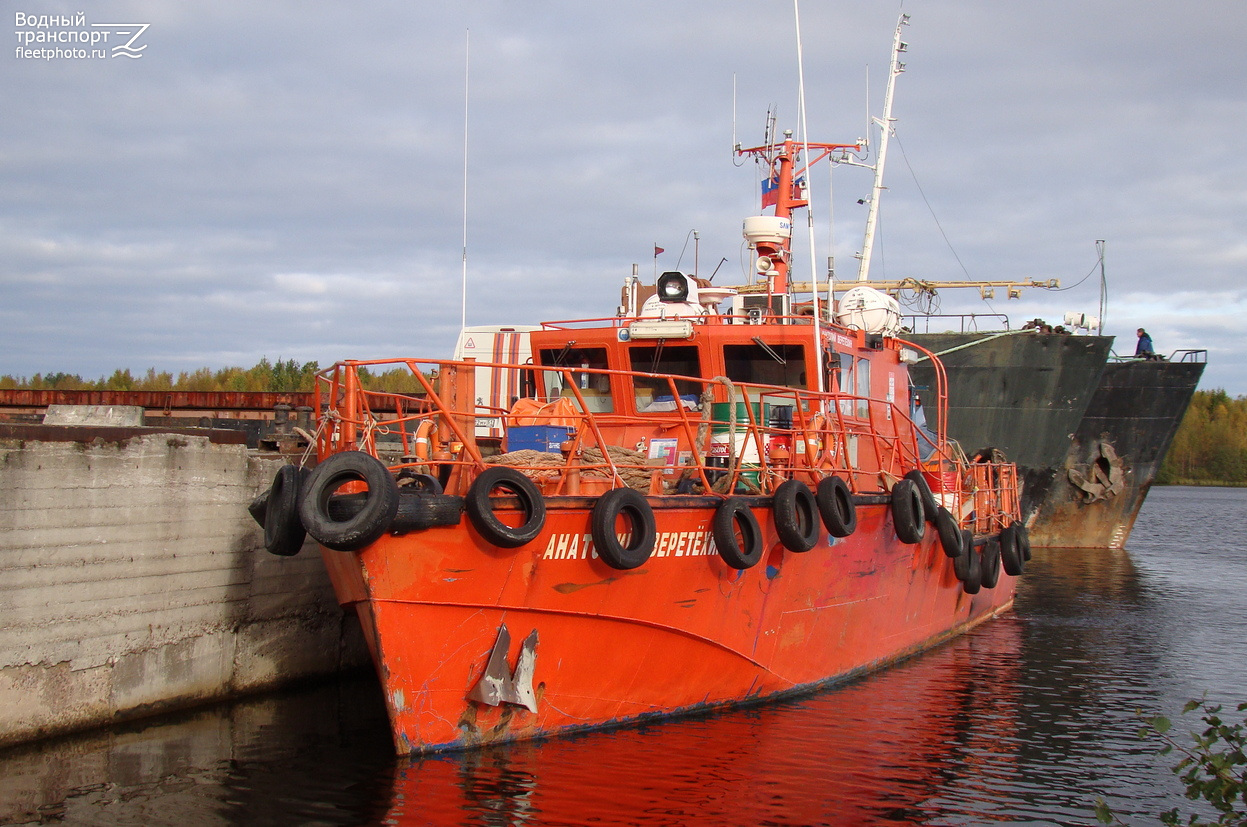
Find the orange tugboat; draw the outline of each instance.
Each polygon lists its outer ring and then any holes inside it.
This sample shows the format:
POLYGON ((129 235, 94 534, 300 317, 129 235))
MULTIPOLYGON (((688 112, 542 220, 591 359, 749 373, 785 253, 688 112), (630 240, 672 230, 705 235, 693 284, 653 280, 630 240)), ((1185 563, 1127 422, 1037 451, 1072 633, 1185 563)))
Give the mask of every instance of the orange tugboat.
POLYGON ((830 313, 815 293, 802 303, 789 290, 792 210, 804 207, 800 160, 847 147, 798 144, 789 136, 749 151, 769 166, 768 213, 743 224, 767 292, 750 296, 674 270, 643 286, 633 270, 613 317, 476 332, 460 346, 507 359, 342 361, 318 378, 314 469, 286 466, 254 506, 270 552, 293 555, 307 533, 319 542, 339 599, 360 617, 383 687, 397 752, 418 753, 554 735, 775 697, 837 682, 928 648, 1008 608, 1029 551, 1012 464, 968 461, 956 447, 911 419, 909 369, 922 350, 901 340, 894 301, 865 285, 852 289, 830 313), (368 376, 398 367, 410 373, 412 393, 370 388, 368 376), (497 400, 499 386, 519 389, 514 400, 497 400))

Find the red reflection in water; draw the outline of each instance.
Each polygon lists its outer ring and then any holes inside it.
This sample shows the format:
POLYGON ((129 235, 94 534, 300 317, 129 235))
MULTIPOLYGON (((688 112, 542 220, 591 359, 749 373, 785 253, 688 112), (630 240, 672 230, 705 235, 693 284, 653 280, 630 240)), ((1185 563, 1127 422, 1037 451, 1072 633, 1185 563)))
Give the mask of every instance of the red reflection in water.
POLYGON ((991 778, 1014 774, 1021 624, 1008 615, 945 646, 859 682, 799 700, 716 715, 431 759, 402 761, 396 765, 391 805, 383 823, 395 825, 456 824, 521 825, 525 824, 680 825, 693 823, 799 825, 913 824, 938 818, 943 823, 994 820, 975 790, 991 778))

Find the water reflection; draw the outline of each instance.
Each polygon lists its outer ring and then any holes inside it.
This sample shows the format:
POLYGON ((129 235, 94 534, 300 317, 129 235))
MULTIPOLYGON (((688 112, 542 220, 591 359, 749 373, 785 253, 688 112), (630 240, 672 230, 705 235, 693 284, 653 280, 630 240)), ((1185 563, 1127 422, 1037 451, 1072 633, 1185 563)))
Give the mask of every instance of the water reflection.
POLYGON ((976 635, 897 667, 886 681, 870 680, 804 699, 725 714, 441 759, 400 761, 395 767, 393 803, 384 824, 460 823, 490 825, 551 824, 896 824, 922 822, 930 805, 960 783, 971 789, 986 766, 1010 763, 1001 746, 1014 741, 1017 698, 1013 687, 1021 636, 1019 623, 1006 620, 996 635, 976 635))
POLYGON ((1226 498, 1188 489, 1154 491, 1136 528, 1131 551, 1037 549, 1013 613, 876 676, 817 695, 718 715, 424 760, 393 759, 377 684, 368 678, 262 699, 170 720, 0 753, 0 822, 55 821, 66 824, 247 824, 532 825, 1089 824, 1096 796, 1104 795, 1128 824, 1156 824, 1156 813, 1184 802, 1181 786, 1151 745, 1136 738, 1137 710, 1175 715, 1185 701, 1206 691, 1215 699, 1237 701, 1247 681, 1241 643, 1247 631, 1247 553, 1237 538, 1219 539, 1227 517, 1247 518, 1247 491, 1226 498))

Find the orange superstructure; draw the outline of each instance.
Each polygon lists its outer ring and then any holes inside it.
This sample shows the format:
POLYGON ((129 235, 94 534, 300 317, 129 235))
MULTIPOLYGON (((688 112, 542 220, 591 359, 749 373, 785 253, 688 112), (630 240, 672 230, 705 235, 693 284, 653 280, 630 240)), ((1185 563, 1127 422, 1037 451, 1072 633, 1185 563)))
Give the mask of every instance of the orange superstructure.
POLYGON ((256 506, 271 552, 296 553, 306 531, 319 541, 340 602, 358 613, 383 684, 398 752, 422 752, 544 736, 776 696, 847 678, 925 649, 1009 607, 1029 546, 1018 516, 1016 472, 1010 463, 973 462, 916 418, 907 365, 928 354, 900 339, 885 306, 872 304, 869 288, 837 315, 817 303, 795 304, 787 281, 789 216, 804 202, 792 169, 802 151, 789 138, 767 155, 776 168, 775 214, 745 221, 768 296, 744 296, 682 272, 664 272, 652 286, 628 277, 617 315, 516 331, 531 359, 510 359, 345 361, 322 373, 316 398, 315 469, 286 466, 256 506), (385 392, 360 379, 406 367, 416 391, 385 392), (479 385, 496 376, 515 386, 512 400, 479 385))

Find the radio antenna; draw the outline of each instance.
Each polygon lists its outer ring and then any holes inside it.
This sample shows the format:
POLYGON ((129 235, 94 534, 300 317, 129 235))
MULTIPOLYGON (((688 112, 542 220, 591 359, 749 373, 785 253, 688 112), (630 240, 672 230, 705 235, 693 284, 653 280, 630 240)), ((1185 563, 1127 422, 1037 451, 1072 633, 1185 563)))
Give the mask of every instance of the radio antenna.
POLYGON ((462 268, 461 329, 466 327, 467 283, 467 245, 468 223, 468 148, 469 80, 470 30, 465 30, 464 95, 463 159, 463 205, 462 228, 463 239, 462 256, 462 268))
MULTIPOLYGON (((804 159, 806 164, 804 187, 809 189, 809 168, 811 164, 808 137, 808 124, 806 108, 803 68, 803 58, 799 11, 799 0, 793 0, 798 73, 799 118, 804 159)), ((808 255, 810 267, 810 282, 813 287, 813 330, 815 353, 821 353, 821 309, 819 299, 815 255, 814 221, 812 203, 807 199, 806 213, 808 242, 809 248, 808 255)), ((817 388, 820 393, 824 391, 824 370, 816 370, 818 382, 817 388)))

